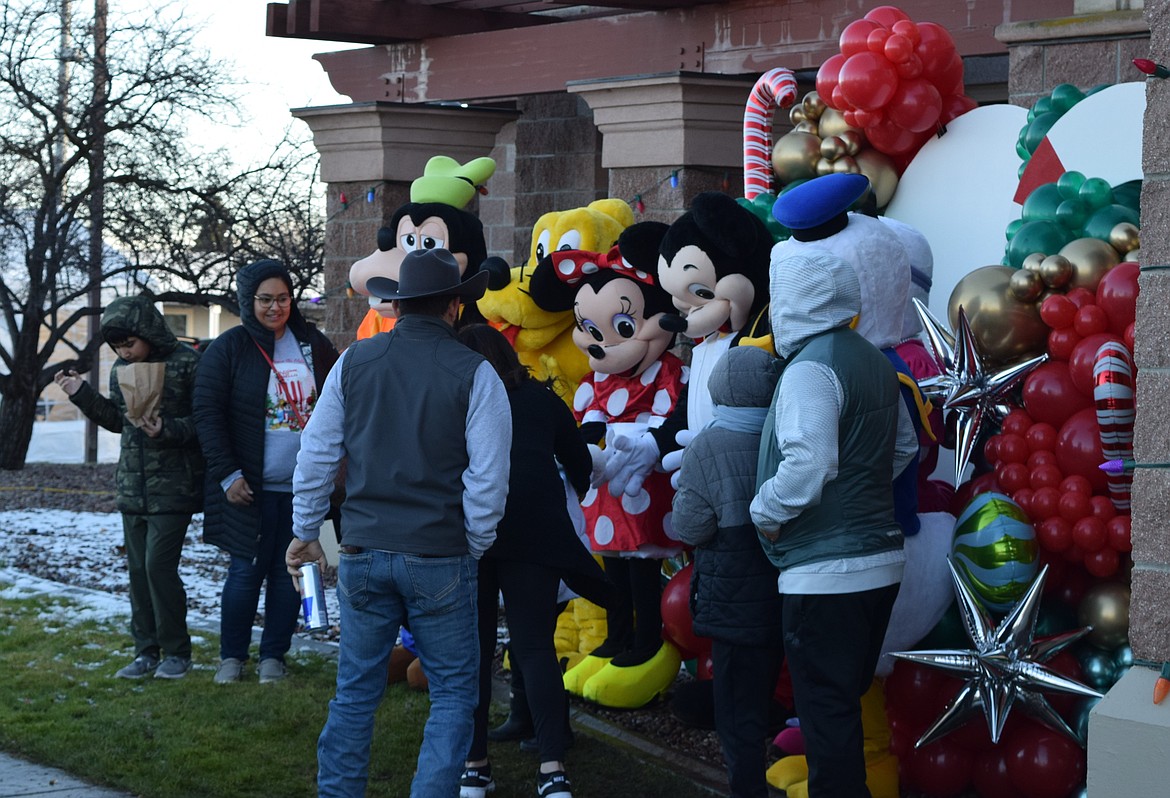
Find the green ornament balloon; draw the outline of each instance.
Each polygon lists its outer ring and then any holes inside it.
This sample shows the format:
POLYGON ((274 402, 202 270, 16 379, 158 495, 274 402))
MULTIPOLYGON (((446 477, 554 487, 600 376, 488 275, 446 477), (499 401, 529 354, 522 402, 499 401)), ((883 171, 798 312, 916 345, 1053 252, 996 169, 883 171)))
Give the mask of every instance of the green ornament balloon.
POLYGON ((1078 198, 1079 192, 1086 179, 1082 173, 1075 171, 1068 171, 1061 175, 1056 183, 1061 195, 1064 199, 1074 199, 1078 198))
POLYGON ((1083 202, 1077 199, 1069 199, 1062 202, 1058 207, 1056 213, 1056 221, 1063 227, 1074 232, 1080 232, 1090 213, 1090 208, 1083 202))
POLYGON ((1006 252, 1008 264, 1013 268, 1021 268, 1025 258, 1035 252, 1041 252, 1047 255, 1055 254, 1074 238, 1071 234, 1054 221, 1037 220, 1023 223, 1009 242, 1006 252))
POLYGON ((1021 135, 1025 148, 1032 154, 1036 148, 1048 133, 1051 128, 1060 117, 1057 113, 1049 112, 1036 116, 1024 129, 1021 135))
POLYGON ((1112 188, 1113 198, 1114 203, 1122 205, 1140 213, 1140 201, 1142 184, 1142 180, 1133 180, 1117 185, 1112 188))
POLYGON ((1063 114, 1083 99, 1085 95, 1079 88, 1074 85, 1065 83, 1054 87, 1051 93, 1051 102, 1053 110, 1063 114))
POLYGON ((1013 238, 1021 227, 1025 223, 1023 219, 1015 219, 1009 223, 1005 229, 1006 238, 1009 242, 1013 238))
POLYGON ((1048 183, 1038 187, 1030 193, 1023 203, 1021 218, 1026 222, 1041 220, 1051 221, 1056 219, 1056 212, 1064 198, 1056 183, 1048 183))
POLYGON ((989 608, 1000 611, 1008 610, 1030 587, 1038 569, 1038 546, 1033 528, 1025 512, 1006 495, 990 492, 975 496, 955 521, 952 560, 956 569, 989 608))
POLYGON ((1079 198, 1095 210, 1099 209, 1114 203, 1113 191, 1107 181, 1101 178, 1091 178, 1084 181, 1079 190, 1079 198))
POLYGON ((1128 222, 1140 227, 1140 217, 1137 211, 1120 204, 1112 204, 1093 212, 1086 221, 1084 227, 1084 236, 1109 241, 1111 231, 1116 224, 1123 222, 1128 222))

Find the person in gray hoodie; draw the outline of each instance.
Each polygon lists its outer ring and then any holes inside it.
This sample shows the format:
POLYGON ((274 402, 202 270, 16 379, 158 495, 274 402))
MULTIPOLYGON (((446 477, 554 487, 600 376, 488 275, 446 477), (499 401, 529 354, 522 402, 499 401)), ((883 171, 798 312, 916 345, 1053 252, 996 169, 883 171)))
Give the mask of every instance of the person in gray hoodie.
POLYGON ((782 363, 762 349, 749 346, 731 347, 714 365, 707 382, 713 408, 713 421, 699 432, 685 451, 673 505, 673 526, 681 541, 695 546, 690 598, 695 633, 712 638, 714 721, 724 755, 731 795, 737 798, 767 798, 765 755, 772 699, 782 661, 781 598, 776 589, 776 570, 762 550, 748 508, 756 490, 756 473, 761 433, 782 363))
POLYGON ((751 504, 751 517, 761 535, 765 553, 780 572, 777 584, 783 603, 784 646, 808 758, 810 794, 849 798, 867 795, 860 699, 870 687, 905 563, 902 532, 894 514, 893 475, 900 466, 895 457, 900 400, 897 377, 889 360, 850 326, 861 310, 861 288, 855 269, 836 255, 812 249, 780 258, 774 249, 771 270, 772 323, 775 347, 786 363, 764 428, 758 469, 759 489, 751 504))

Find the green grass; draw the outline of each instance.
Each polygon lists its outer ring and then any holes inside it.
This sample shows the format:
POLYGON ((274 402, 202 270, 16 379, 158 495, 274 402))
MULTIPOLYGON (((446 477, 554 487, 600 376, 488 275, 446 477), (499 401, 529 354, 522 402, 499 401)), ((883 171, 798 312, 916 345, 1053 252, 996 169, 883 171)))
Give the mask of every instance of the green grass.
MULTIPOLYGON (((210 796, 308 796, 315 795, 316 741, 334 691, 335 660, 315 654, 300 654, 288 660, 290 679, 273 686, 252 681, 226 686, 213 685, 211 663, 217 662, 218 639, 202 638, 195 640, 195 669, 182 681, 147 679, 137 682, 111 678, 134 654, 120 625, 90 621, 71 623, 67 601, 39 597, 34 600, 5 600, 0 625, 0 750, 63 769, 89 781, 123 789, 148 798, 206 798, 210 796)), ((629 750, 580 732, 567 764, 577 798, 625 796, 707 797, 710 793, 631 754, 629 750)), ((407 796, 429 704, 427 696, 398 683, 389 688, 377 715, 368 794, 371 798, 407 796)), ((491 751, 498 798, 533 795, 537 761, 512 743, 494 745, 491 751)))

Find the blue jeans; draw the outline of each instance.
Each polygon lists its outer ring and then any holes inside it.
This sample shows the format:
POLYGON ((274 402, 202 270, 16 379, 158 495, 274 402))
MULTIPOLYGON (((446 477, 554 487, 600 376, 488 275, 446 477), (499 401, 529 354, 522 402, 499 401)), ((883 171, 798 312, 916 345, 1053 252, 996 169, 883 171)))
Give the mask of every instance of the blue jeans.
POLYGON ((406 626, 413 635, 421 665, 429 681, 431 709, 425 728, 410 795, 414 798, 451 798, 456 795, 463 764, 471 743, 474 711, 478 700, 477 561, 468 555, 452 557, 425 557, 369 549, 356 554, 341 554, 338 572, 338 594, 341 632, 336 694, 329 704, 329 714, 318 742, 318 795, 358 798, 365 795, 375 712, 385 692, 388 663, 400 626, 406 626))
POLYGON ((256 556, 255 560, 232 555, 221 598, 221 657, 247 660, 261 589, 265 582, 264 622, 258 658, 283 660, 291 645, 291 638, 296 629, 301 607, 300 597, 285 566, 284 554, 292 538, 292 493, 261 491, 257 499, 260 515, 256 556))

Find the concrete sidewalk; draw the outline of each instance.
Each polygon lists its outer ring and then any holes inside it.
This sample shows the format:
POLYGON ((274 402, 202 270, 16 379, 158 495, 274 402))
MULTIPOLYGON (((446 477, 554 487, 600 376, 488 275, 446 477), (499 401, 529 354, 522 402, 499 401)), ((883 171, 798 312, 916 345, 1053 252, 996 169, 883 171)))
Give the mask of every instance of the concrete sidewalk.
POLYGON ((132 794, 88 784, 63 771, 31 763, 11 755, 0 753, 0 798, 13 798, 29 796, 46 796, 50 798, 130 798, 132 794))

